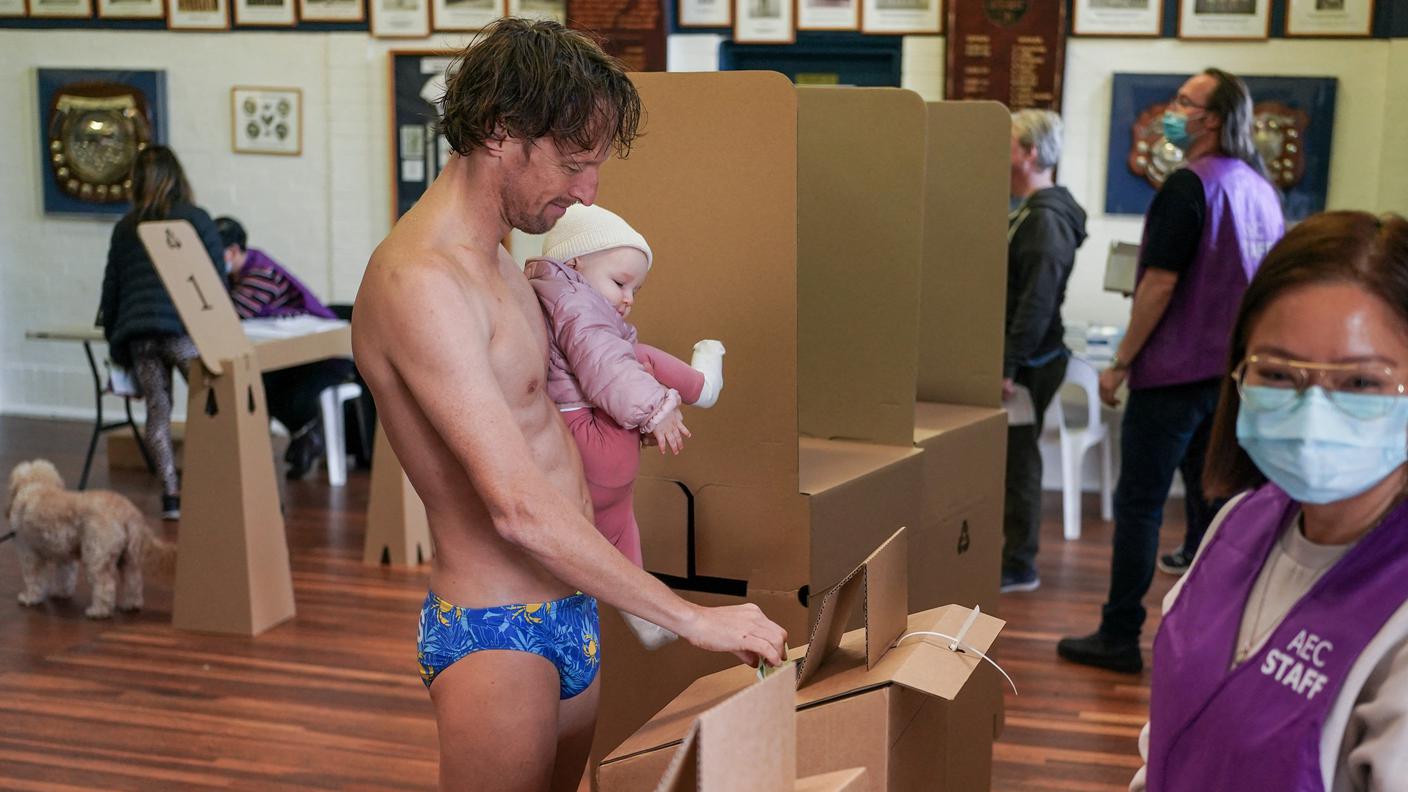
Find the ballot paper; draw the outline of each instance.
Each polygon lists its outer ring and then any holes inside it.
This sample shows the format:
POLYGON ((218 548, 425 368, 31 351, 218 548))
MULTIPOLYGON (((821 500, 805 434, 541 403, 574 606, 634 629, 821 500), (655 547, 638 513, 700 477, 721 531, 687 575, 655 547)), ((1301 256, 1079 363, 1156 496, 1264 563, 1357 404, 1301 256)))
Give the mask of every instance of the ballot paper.
POLYGON ((1011 398, 1004 401, 1003 406, 1007 413, 1008 425, 1013 426, 1031 425, 1035 423, 1036 419, 1034 403, 1029 389, 1021 384, 1014 384, 1014 392, 1011 398))
POLYGON ((296 315, 287 317, 246 319, 242 321, 241 325, 247 337, 254 342, 296 337, 339 328, 347 325, 347 321, 336 319, 329 319, 308 315, 296 315))

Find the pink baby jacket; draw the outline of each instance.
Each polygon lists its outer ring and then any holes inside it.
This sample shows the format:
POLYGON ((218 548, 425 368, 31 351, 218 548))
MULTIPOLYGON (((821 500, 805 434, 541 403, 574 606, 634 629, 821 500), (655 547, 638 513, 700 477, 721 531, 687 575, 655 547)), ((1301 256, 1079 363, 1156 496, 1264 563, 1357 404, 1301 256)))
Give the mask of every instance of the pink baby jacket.
POLYGON ((682 402, 678 392, 660 384, 638 361, 634 351, 638 333, 600 293, 587 284, 578 272, 554 260, 538 258, 529 260, 524 270, 538 297, 548 325, 550 346, 546 389, 549 397, 563 410, 594 407, 605 412, 622 427, 649 433, 682 402))

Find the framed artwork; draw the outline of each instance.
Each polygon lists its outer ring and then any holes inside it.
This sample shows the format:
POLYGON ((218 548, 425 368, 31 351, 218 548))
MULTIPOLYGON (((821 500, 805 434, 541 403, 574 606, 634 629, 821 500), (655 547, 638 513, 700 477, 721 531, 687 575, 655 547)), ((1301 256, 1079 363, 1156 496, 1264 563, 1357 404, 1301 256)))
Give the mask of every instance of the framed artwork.
POLYGON ((479 30, 501 17, 505 14, 504 0, 431 0, 432 22, 433 29, 439 31, 468 31, 479 30))
POLYGON ((302 132, 301 111, 302 89, 294 88, 234 86, 231 90, 232 114, 232 150, 237 153, 270 154, 296 156, 301 154, 302 132))
POLYGON ((229 28, 229 12, 226 0, 167 0, 167 25, 170 30, 224 30, 229 28))
POLYGON ((26 4, 25 0, 0 0, 0 18, 15 17, 24 17, 26 14, 26 4))
POLYGON ((532 19, 547 19, 566 24, 566 0, 507 0, 507 16, 518 17, 532 19))
POLYGON ((857 30, 860 26, 860 0, 796 0, 797 30, 857 30))
MULTIPOLYGON (((1286 218, 1297 221, 1324 209, 1328 187, 1337 80, 1325 77, 1273 77, 1242 74, 1254 101, 1253 136, 1274 184, 1283 195, 1286 218)), ((1144 215, 1155 193, 1170 173, 1184 166, 1183 153, 1163 138, 1161 119, 1165 107, 1190 74, 1115 74, 1113 79, 1105 210, 1107 214, 1144 215)))
POLYGON ((98 0, 97 7, 98 17, 108 19, 161 19, 165 13, 165 8, 163 0, 98 0))
POLYGON ((1285 35, 1289 37, 1300 36, 1371 37, 1375 6, 1374 0, 1288 0, 1285 19, 1285 35))
POLYGON ((135 155, 145 147, 166 142, 166 84, 164 71, 140 70, 46 69, 37 69, 37 121, 44 210, 46 214, 98 216, 107 219, 127 213, 130 200, 130 171, 135 155))
POLYGON ((1155 37, 1160 35, 1163 16, 1163 0, 1073 0, 1073 35, 1084 36, 1155 37))
POLYGON ((87 18, 92 16, 93 12, 91 0, 28 0, 28 15, 32 17, 45 18, 87 18))
POLYGON ((299 0, 299 17, 305 21, 328 22, 360 22, 364 20, 363 0, 299 0))
POLYGON ((297 22, 294 0, 233 0, 234 24, 239 25, 284 26, 292 26, 297 22))
POLYGON ((733 41, 741 44, 760 43, 773 44, 782 43, 786 44, 795 43, 796 37, 794 18, 794 0, 734 0, 734 10, 735 20, 733 41))
POLYGON ((393 51, 389 54, 391 95, 390 119, 392 207, 392 223, 409 210, 447 164, 452 153, 444 137, 436 131, 448 72, 457 53, 449 50, 437 51, 393 51))
POLYGON ((863 33, 880 34, 938 34, 942 32, 941 0, 862 0, 861 29, 863 33))
POLYGON ((728 27, 733 24, 732 9, 732 0, 678 0, 677 13, 677 25, 682 28, 707 28, 728 27))
POLYGON ((1271 0, 1180 0, 1178 37, 1184 39, 1263 40, 1269 38, 1269 7, 1271 0))
POLYGON ((428 0, 370 0, 370 28, 373 36, 383 38, 424 38, 430 35, 430 16, 428 0))

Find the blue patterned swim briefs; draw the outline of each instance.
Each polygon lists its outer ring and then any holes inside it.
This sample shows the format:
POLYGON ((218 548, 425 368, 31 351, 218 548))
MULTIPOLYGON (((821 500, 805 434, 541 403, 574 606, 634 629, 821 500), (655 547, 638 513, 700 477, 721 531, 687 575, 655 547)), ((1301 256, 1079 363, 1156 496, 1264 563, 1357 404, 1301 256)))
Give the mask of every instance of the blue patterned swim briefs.
POLYGON ((521 651, 542 656, 557 668, 560 679, 560 699, 570 699, 589 687, 599 668, 600 637, 597 604, 594 598, 581 593, 555 601, 502 606, 478 609, 458 607, 429 591, 423 606, 419 627, 418 660, 423 682, 428 689, 438 674, 460 659, 475 652, 487 650, 521 651))

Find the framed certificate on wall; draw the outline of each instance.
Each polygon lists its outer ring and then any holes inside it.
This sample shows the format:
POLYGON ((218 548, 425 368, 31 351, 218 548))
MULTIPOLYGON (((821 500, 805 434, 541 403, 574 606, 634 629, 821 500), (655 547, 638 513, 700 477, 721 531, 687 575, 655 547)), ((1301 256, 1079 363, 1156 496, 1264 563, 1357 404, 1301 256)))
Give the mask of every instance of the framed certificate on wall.
POLYGON ((1156 37, 1160 35, 1163 16, 1163 0, 1075 0, 1073 6, 1073 34, 1080 36, 1142 37, 1156 37))
POLYGON ((1288 0, 1285 19, 1285 36, 1371 37, 1375 6, 1374 0, 1288 0))
POLYGON ((30 17, 49 18, 87 18, 92 16, 93 12, 91 0, 28 0, 28 13, 30 17))
POLYGON ((728 27, 733 24, 732 9, 732 0, 678 0, 677 11, 678 26, 682 28, 705 28, 728 27))
POLYGON ((428 0, 369 0, 371 13, 370 20, 370 28, 373 36, 381 38, 424 38, 430 35, 430 16, 428 0))
POLYGON ((862 0, 861 32, 875 34, 938 34, 942 32, 941 0, 862 0))
POLYGON ((742 44, 762 43, 775 44, 795 44, 794 0, 735 0, 734 42, 742 44))
POLYGON ((335 22, 361 22, 364 18, 363 0, 299 0, 299 17, 306 21, 335 22))
POLYGON ((1179 28, 1178 37, 1184 39, 1263 40, 1269 38, 1269 10, 1270 0, 1180 0, 1179 28))
POLYGON ((233 0, 234 23, 238 26, 248 25, 271 26, 293 26, 297 20, 294 0, 233 0))
POLYGON ((227 0, 167 0, 167 24, 169 29, 178 30, 222 30, 230 28, 227 0))
POLYGON ((431 4, 433 29, 439 31, 466 31, 479 30, 505 15, 504 0, 432 0, 431 4))
POLYGON ((857 30, 860 25, 860 0, 797 0, 797 29, 802 30, 857 30))

